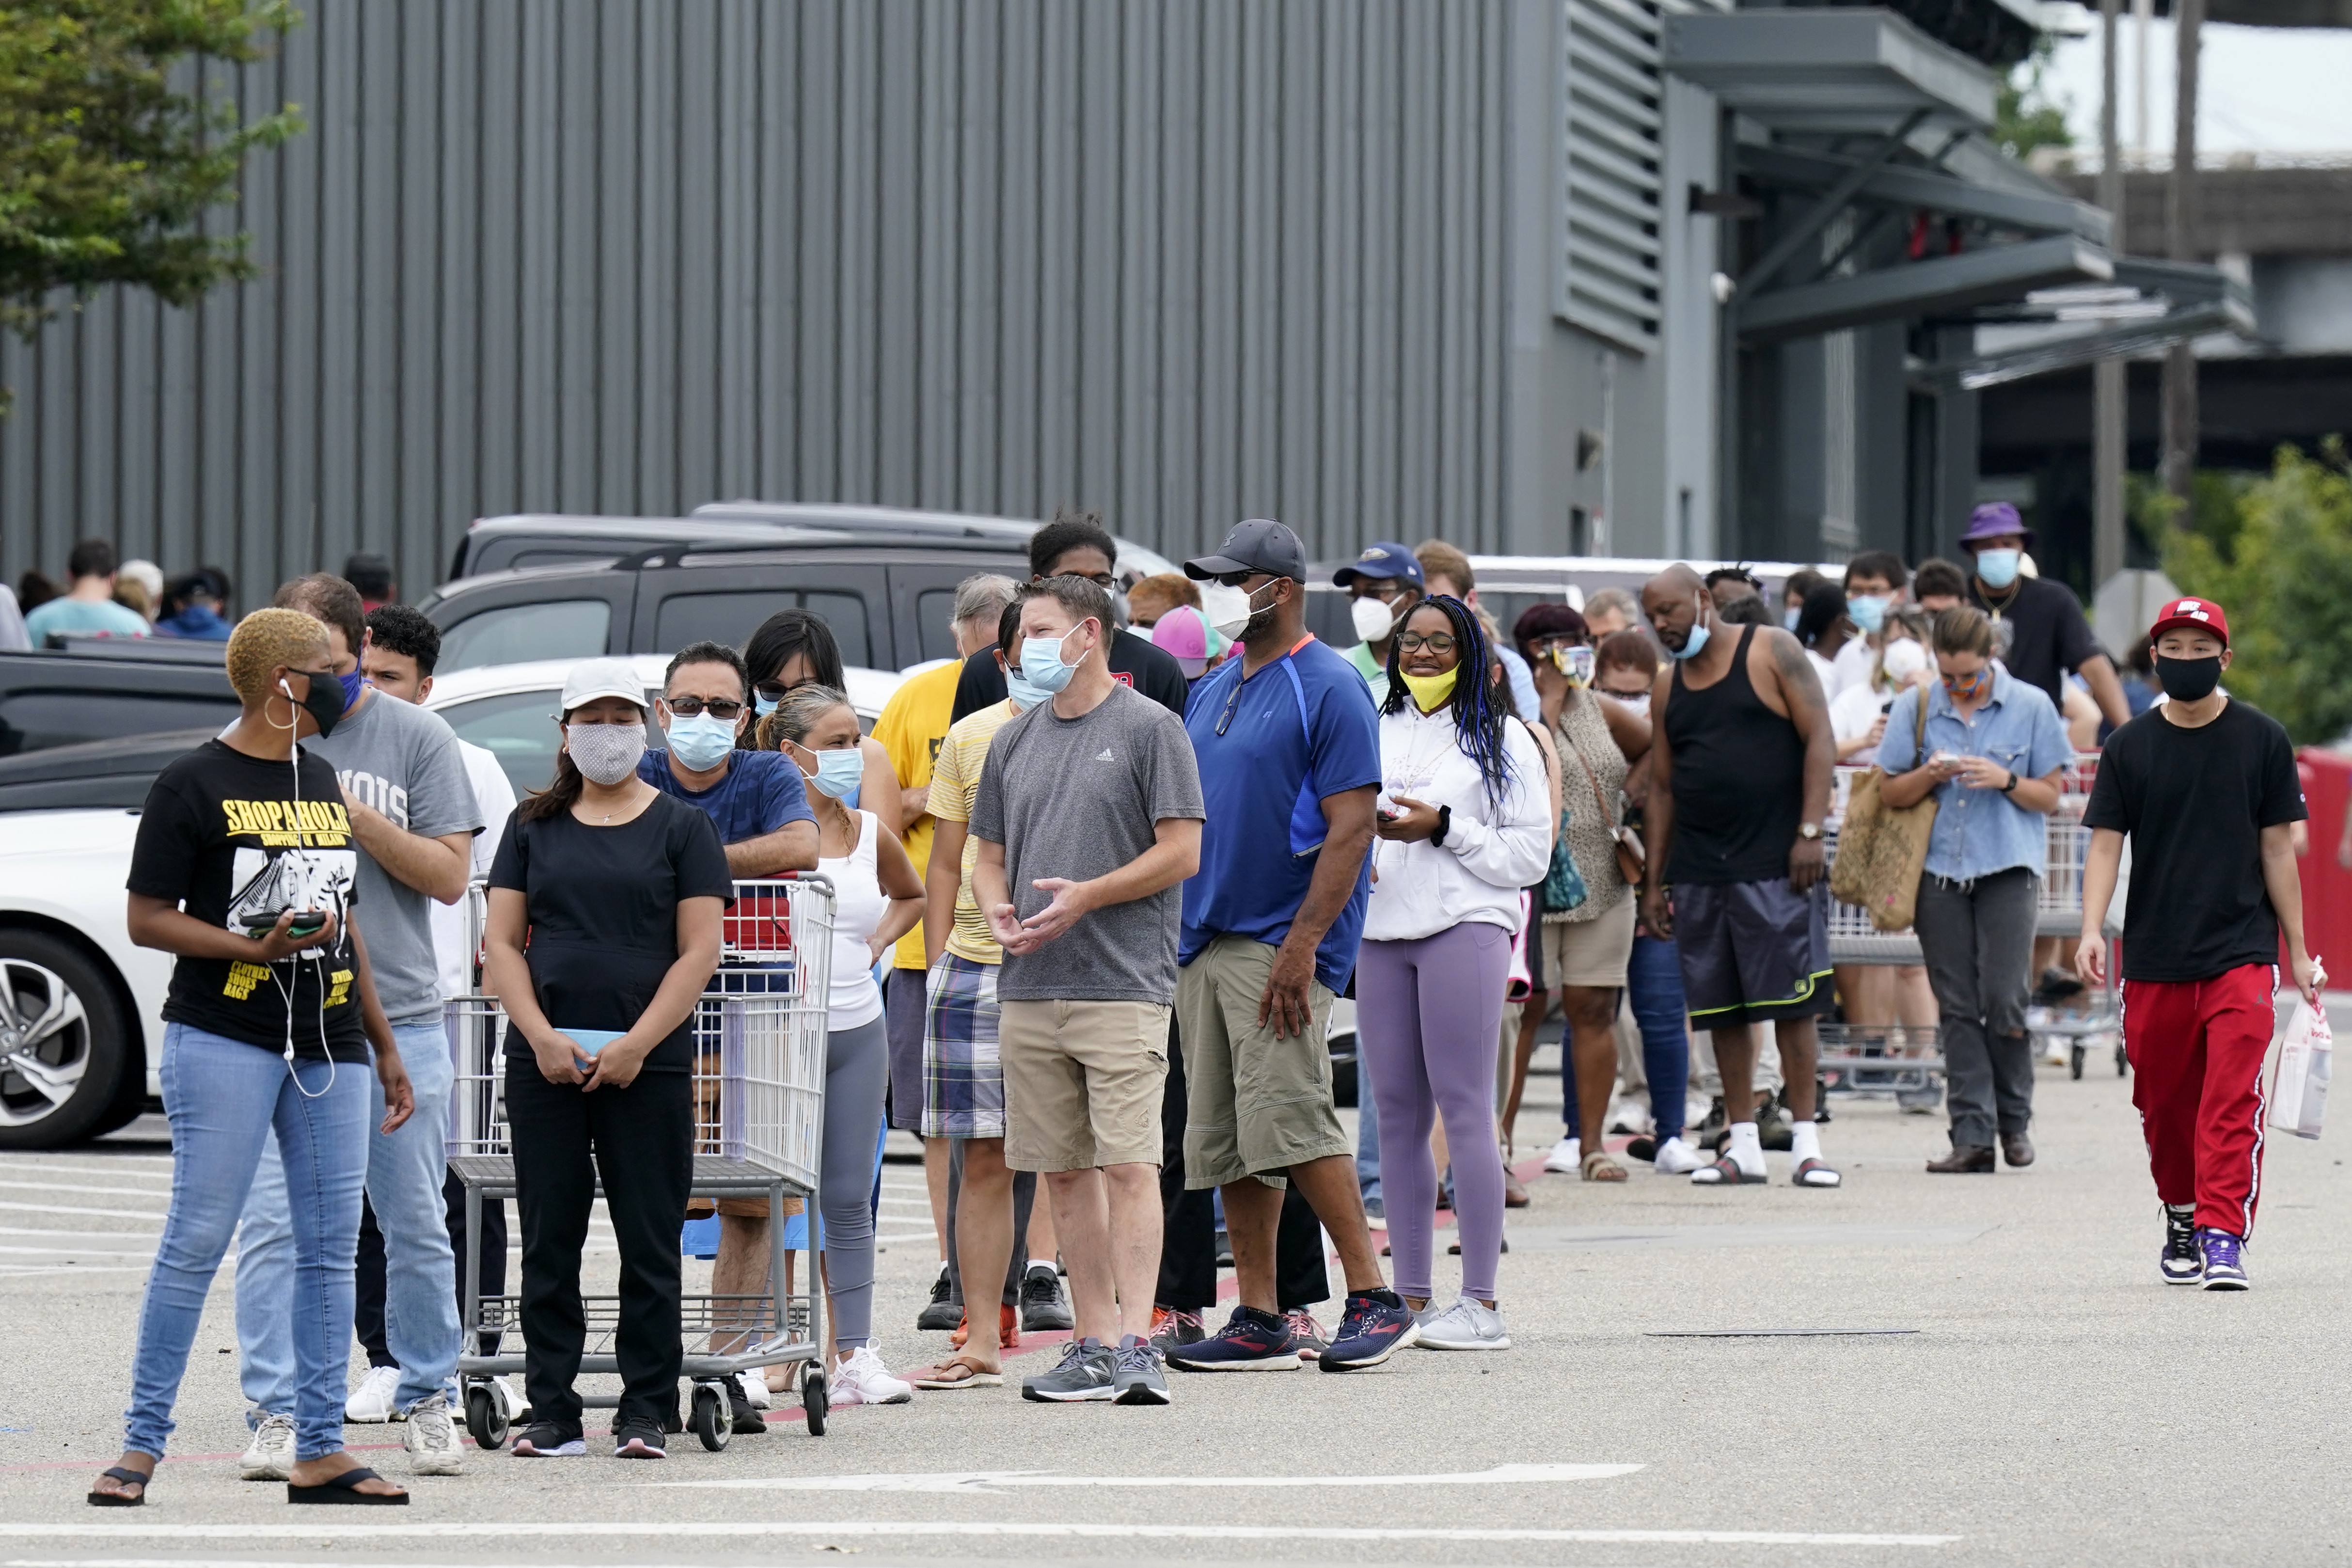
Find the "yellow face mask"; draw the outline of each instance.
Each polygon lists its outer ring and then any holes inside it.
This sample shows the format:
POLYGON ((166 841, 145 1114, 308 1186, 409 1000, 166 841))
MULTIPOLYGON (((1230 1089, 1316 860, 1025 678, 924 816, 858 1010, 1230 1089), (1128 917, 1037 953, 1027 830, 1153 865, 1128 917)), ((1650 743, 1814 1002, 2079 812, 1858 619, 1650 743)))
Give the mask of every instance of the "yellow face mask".
POLYGON ((1422 712, 1429 714, 1446 702, 1454 692, 1459 672, 1458 667, 1433 676, 1419 676, 1401 671, 1400 675, 1422 712))

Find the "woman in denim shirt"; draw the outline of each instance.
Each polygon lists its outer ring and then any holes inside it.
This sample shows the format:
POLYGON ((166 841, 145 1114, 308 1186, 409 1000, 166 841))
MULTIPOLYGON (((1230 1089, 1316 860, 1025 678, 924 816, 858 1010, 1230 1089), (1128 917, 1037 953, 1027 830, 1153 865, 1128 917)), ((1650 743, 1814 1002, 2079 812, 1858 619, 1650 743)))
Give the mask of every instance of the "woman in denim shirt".
POLYGON ((1934 793, 1939 803, 1927 849, 1914 923, 1941 1015, 1952 1149, 1926 1168, 1934 1173, 1990 1173, 1995 1169, 1994 1132, 2010 1166, 2029 1165, 2033 1068, 2025 1019, 2038 892, 2047 857, 2046 817, 2059 804, 2061 771, 2073 755, 2063 723, 2046 693, 2013 678, 1993 659, 1992 625, 1981 609, 1962 605, 1938 615, 1930 633, 1941 682, 1903 694, 1892 710, 1876 761, 1887 776, 1880 798, 1892 808, 1912 805, 1934 793), (1927 702, 1924 742, 1919 740, 1919 702, 1927 702))

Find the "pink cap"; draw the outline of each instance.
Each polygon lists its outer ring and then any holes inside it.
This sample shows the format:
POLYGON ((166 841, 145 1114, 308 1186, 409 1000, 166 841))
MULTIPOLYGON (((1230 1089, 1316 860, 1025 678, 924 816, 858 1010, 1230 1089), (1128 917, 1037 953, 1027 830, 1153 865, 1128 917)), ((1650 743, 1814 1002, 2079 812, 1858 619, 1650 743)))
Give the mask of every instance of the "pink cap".
POLYGON ((1188 679, 1197 678, 1204 671, 1210 654, 1210 635, 1199 611, 1189 605, 1179 605, 1165 612, 1150 630, 1153 644, 1177 659, 1188 679))

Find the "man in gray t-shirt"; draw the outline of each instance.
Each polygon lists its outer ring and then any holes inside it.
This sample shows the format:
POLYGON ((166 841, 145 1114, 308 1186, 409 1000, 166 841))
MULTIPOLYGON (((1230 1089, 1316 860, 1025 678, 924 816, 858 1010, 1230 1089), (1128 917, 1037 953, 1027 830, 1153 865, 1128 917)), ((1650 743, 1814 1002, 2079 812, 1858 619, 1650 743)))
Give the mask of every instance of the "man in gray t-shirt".
POLYGON ((1090 579, 1058 575, 1034 585, 1022 604, 1023 675, 1053 696, 1009 722, 992 739, 973 803, 969 832, 979 846, 972 890, 1006 954, 998 976, 999 1042, 1006 1103, 1005 1163, 1014 1169, 1045 1172, 1069 1273, 1078 1337, 1055 1371, 1024 1380, 1024 1397, 1043 1402, 1104 1399, 1164 1405, 1168 1390, 1149 1337, 1160 1247, 1160 1121, 1182 882, 1197 868, 1204 804, 1191 745, 1179 719, 1110 674, 1104 651, 1111 623, 1108 595, 1090 579), (1097 1179, 1107 1192, 1110 1234, 1102 1232, 1097 1179))
MULTIPOLYGON (((382 1092, 370 1127, 366 1196, 384 1242, 382 1281, 362 1273, 358 1324, 367 1339, 373 1304, 383 1322, 382 1351, 370 1344, 371 1368, 346 1406, 351 1420, 386 1421, 406 1413, 405 1442, 416 1474, 458 1474, 462 1454, 448 1407, 460 1336, 444 1184, 447 1105, 455 1071, 441 1021, 441 988, 429 914, 434 904, 461 900, 470 876, 472 838, 485 825, 454 733, 439 716, 362 685, 331 731, 303 744, 335 769, 358 843, 359 921, 383 1010, 415 1091, 415 1112, 391 1134, 381 1132, 382 1092)), ((278 1475, 275 1417, 292 1409, 293 1373, 289 1335, 294 1250, 279 1159, 266 1152, 241 1218, 236 1298, 242 1384, 255 1407, 256 1435, 242 1468, 248 1479, 278 1475)), ((343 580, 320 574, 283 585, 276 602, 322 620, 337 676, 356 677, 365 637, 358 594, 343 580)))

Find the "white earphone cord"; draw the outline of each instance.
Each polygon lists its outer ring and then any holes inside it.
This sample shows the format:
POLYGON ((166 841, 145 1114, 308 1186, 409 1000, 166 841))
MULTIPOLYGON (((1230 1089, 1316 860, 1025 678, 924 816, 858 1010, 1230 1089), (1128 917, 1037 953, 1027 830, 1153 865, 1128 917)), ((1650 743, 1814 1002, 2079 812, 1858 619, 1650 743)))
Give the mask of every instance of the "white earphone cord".
MULTIPOLYGON (((330 1064, 329 1083, 315 1096, 304 1089, 296 1068, 291 1016, 294 989, 299 988, 299 966, 305 954, 301 951, 288 955, 284 962, 296 968, 292 988, 277 977, 274 960, 267 966, 274 984, 280 993, 286 1015, 286 1042, 283 1055, 298 1091, 307 1098, 320 1099, 332 1092, 337 1065, 329 1047, 324 1026, 325 1000, 327 990, 322 956, 315 950, 310 950, 319 997, 319 1037, 322 1055, 330 1064)), ((292 791, 298 842, 303 832, 299 810, 299 752, 297 734, 289 733, 289 763, 293 776, 292 791)), ((299 715, 293 712, 296 704, 289 689, 281 678, 280 689, 289 703, 289 731, 299 731, 299 715)), ((265 701, 265 721, 277 728, 268 718, 265 701)))

